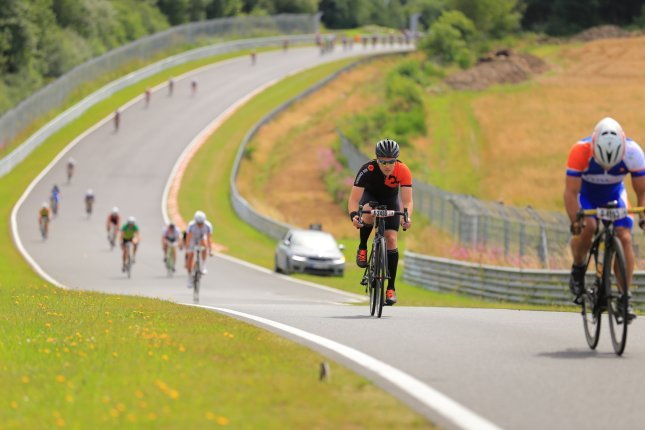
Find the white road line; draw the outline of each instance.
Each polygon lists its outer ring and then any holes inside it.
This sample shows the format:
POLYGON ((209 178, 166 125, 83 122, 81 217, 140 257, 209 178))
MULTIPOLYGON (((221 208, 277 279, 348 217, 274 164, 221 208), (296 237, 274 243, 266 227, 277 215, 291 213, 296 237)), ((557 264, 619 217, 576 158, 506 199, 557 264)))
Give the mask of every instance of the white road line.
POLYGON ((424 383, 408 374, 362 352, 337 342, 309 332, 278 322, 261 317, 229 309, 203 305, 185 303, 184 305, 208 309, 258 322, 306 340, 339 354, 346 358, 376 374, 383 379, 394 385, 424 405, 435 411, 448 420, 464 430, 501 430, 501 428, 480 416, 424 383))

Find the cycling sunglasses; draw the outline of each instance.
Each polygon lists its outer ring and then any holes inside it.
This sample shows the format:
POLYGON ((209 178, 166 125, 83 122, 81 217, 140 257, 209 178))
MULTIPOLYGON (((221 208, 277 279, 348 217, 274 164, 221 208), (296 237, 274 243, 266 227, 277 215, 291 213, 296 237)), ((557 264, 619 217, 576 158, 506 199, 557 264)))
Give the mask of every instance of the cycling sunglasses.
POLYGON ((389 160, 385 160, 377 159, 377 162, 382 165, 390 165, 395 164, 397 160, 395 159, 389 160))

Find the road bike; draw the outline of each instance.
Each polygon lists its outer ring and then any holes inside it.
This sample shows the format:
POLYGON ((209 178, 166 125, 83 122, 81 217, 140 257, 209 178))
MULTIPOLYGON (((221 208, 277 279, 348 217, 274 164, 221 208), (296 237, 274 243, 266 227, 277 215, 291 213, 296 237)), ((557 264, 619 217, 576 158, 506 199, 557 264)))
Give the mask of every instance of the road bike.
POLYGON ((48 225, 49 219, 44 216, 39 218, 39 227, 41 235, 43 240, 47 240, 48 230, 48 225))
POLYGON ((203 275, 202 268, 202 259, 201 254, 206 248, 200 245, 195 247, 194 252, 194 259, 193 270, 192 274, 193 298, 194 303, 199 303, 199 294, 201 279, 203 275))
POLYGON ((112 251, 116 244, 116 242, 117 229, 116 225, 110 225, 112 226, 108 228, 108 232, 107 239, 110 245, 110 251, 111 249, 112 251))
POLYGON ((85 202, 86 212, 88 219, 90 218, 92 213, 94 199, 86 199, 85 202))
POLYGON ((593 282, 591 286, 585 288, 581 296, 582 316, 586 340, 591 349, 595 349, 599 340, 602 313, 607 312, 613 349, 617 355, 621 355, 624 351, 627 339, 627 329, 631 320, 628 316, 629 296, 628 291, 630 286, 626 285, 627 274, 625 258, 622 243, 615 234, 614 222, 631 214, 643 213, 645 208, 641 207, 630 209, 617 207, 618 201, 611 201, 604 207, 579 211, 576 219, 580 222, 586 217, 595 216, 600 221, 587 257, 585 273, 593 276, 593 282))
POLYGON ((390 277, 388 269, 386 240, 385 239, 385 218, 393 216, 403 216, 406 223, 408 222, 408 215, 407 208, 402 212, 400 211, 388 210, 386 206, 377 204, 379 202, 369 202, 369 206, 377 209, 364 210, 360 205, 358 209, 358 219, 362 220, 362 214, 370 214, 375 217, 375 234, 364 274, 361 283, 369 294, 369 307, 371 316, 377 315, 379 319, 382 315, 382 310, 385 303, 385 283, 390 277))
POLYGON ((172 243, 167 243, 167 244, 164 262, 165 262, 165 266, 167 271, 167 276, 172 277, 175 271, 176 259, 176 246, 172 243))
POLYGON ((59 201, 59 200, 56 196, 52 195, 50 198, 50 207, 53 215, 56 216, 58 211, 59 201))
POLYGON ((124 264, 125 272, 126 273, 128 278, 131 278, 131 271, 133 263, 133 258, 132 249, 133 245, 132 241, 125 241, 125 245, 124 243, 126 253, 125 260, 124 264))

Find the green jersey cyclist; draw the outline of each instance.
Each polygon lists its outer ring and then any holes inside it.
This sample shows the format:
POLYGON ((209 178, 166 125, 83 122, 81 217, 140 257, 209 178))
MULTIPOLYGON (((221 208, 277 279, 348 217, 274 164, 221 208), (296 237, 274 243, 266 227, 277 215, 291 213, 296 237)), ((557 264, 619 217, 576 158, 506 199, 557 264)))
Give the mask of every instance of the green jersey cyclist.
POLYGON ((356 260, 358 266, 362 268, 367 267, 367 243, 374 224, 373 216, 369 214, 364 214, 362 219, 358 218, 357 208, 361 205, 364 210, 375 209, 369 206, 368 202, 377 202, 381 205, 386 205, 388 210, 401 211, 401 207, 408 209, 408 223, 402 222, 400 217, 390 217, 385 219, 385 237, 387 250, 388 270, 390 276, 386 292, 386 304, 391 305, 396 304, 395 282, 399 256, 397 238, 399 228, 402 223, 404 229, 409 229, 411 225, 411 216, 413 211, 412 178, 409 168, 402 162, 398 160, 400 149, 398 143, 390 139, 382 139, 376 145, 376 158, 363 165, 358 171, 348 202, 349 215, 353 225, 360 230, 360 240, 356 260))
POLYGON ((131 216, 127 220, 126 225, 125 223, 121 229, 120 236, 122 252, 122 270, 124 273, 126 269, 125 265, 126 259, 126 243, 130 242, 133 244, 132 263, 135 263, 135 258, 137 250, 138 245, 140 241, 140 234, 138 224, 137 226, 135 217, 131 216))

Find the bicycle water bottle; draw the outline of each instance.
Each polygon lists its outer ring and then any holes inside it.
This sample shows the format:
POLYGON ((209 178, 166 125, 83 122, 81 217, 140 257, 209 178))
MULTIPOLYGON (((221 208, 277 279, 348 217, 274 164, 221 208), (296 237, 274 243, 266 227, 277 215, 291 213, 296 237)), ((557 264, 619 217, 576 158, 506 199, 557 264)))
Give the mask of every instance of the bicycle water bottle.
POLYGON ((604 261, 605 249, 605 245, 604 241, 600 241, 598 248, 598 258, 596 266, 597 268, 597 276, 602 279, 602 274, 604 261))

